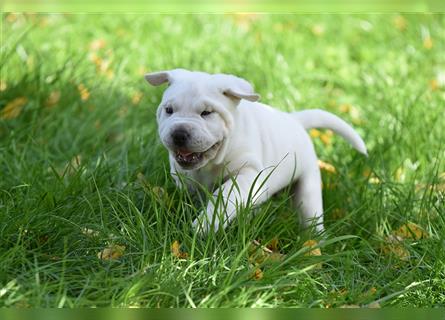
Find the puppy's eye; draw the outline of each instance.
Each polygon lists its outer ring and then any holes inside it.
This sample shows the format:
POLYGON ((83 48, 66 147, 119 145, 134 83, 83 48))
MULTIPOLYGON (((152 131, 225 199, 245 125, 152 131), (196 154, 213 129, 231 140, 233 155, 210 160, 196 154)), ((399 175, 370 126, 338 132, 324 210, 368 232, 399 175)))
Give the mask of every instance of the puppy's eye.
POLYGON ((167 107, 166 106, 165 111, 167 114, 172 114, 173 112, 173 108, 171 107, 167 107))
POLYGON ((209 111, 203 111, 201 114, 202 117, 204 117, 209 115, 213 112, 209 111))

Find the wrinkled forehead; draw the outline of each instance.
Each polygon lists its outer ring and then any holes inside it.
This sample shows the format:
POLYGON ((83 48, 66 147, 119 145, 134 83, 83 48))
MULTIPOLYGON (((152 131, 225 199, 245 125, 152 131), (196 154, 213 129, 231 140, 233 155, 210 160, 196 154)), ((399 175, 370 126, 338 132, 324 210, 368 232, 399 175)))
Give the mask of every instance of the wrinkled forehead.
POLYGON ((182 106, 193 106, 197 104, 201 104, 216 98, 216 96, 219 92, 217 83, 208 77, 199 77, 192 79, 179 79, 173 82, 166 90, 163 95, 162 104, 170 104, 182 106))

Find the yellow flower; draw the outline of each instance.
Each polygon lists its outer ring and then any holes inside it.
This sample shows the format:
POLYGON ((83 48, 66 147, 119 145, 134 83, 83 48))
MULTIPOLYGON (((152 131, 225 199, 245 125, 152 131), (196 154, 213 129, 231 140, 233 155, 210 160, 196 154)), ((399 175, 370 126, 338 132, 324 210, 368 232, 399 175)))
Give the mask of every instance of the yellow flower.
POLYGON ((12 119, 17 118, 20 114, 23 108, 26 104, 28 100, 26 97, 20 97, 16 98, 10 102, 1 110, 1 114, 0 118, 3 119, 12 119))

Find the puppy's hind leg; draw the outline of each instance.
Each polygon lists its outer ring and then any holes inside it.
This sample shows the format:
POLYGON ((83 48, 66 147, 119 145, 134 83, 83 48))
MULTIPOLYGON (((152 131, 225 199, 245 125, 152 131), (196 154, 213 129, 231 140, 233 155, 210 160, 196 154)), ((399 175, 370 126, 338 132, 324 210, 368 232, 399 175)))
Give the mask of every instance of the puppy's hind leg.
POLYGON ((293 196, 294 204, 299 208, 301 213, 300 217, 300 221, 303 227, 306 228, 314 224, 316 228, 316 231, 320 233, 324 231, 323 222, 323 206, 322 201, 321 178, 320 171, 317 164, 311 168, 302 175, 296 184, 293 196))

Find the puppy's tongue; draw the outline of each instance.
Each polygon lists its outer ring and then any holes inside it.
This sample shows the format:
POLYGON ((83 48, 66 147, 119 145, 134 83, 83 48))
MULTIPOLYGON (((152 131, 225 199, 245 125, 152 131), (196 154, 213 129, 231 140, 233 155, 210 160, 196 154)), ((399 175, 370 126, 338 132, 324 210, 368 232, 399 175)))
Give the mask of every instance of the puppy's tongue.
POLYGON ((194 153, 187 150, 180 150, 182 149, 178 150, 178 154, 185 158, 188 157, 194 153))

